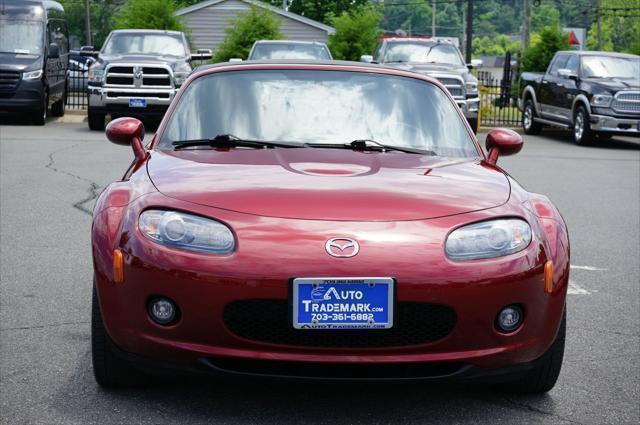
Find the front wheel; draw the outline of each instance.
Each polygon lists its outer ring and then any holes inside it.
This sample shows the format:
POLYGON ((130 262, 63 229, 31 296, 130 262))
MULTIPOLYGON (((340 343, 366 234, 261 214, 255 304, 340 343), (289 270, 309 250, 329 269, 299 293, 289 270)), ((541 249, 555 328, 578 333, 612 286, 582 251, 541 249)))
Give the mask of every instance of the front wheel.
POLYGON ((478 118, 467 118, 468 122, 472 129, 474 134, 477 134, 478 130, 478 118))
POLYGON ((574 117, 573 132, 574 140, 577 145, 585 146, 590 144, 594 141, 595 137, 595 133, 591 129, 590 124, 589 115, 584 106, 579 106, 575 113, 574 117))
POLYGON ((61 99, 51 105, 51 112, 52 116, 56 117, 60 117, 64 116, 65 112, 66 100, 66 93, 61 99))
POLYGON ((48 115, 48 107, 49 99, 48 94, 45 90, 43 97, 43 104, 34 112, 32 116, 34 124, 40 126, 45 125, 48 115))
POLYGON ((139 385, 145 382, 145 377, 122 359, 115 354, 116 347, 107 332, 104 326, 96 288, 94 283, 92 301, 91 343, 92 353, 92 361, 95 380, 100 385, 106 387, 121 387, 139 385))
POLYGON ((566 331, 566 306, 565 308, 558 332, 553 343, 546 353, 536 361, 534 368, 518 379, 501 385, 501 389, 508 392, 517 393, 544 393, 550 391, 555 385, 560 373, 563 359, 566 331))
POLYGON ((105 128, 105 114, 98 113, 92 112, 90 108, 88 111, 88 125, 90 130, 99 131, 103 131, 105 128))
POLYGON ((535 109, 532 99, 528 99, 525 104, 523 111, 522 120, 522 124, 525 134, 536 135, 540 133, 542 129, 542 125, 535 121, 536 116, 535 109))

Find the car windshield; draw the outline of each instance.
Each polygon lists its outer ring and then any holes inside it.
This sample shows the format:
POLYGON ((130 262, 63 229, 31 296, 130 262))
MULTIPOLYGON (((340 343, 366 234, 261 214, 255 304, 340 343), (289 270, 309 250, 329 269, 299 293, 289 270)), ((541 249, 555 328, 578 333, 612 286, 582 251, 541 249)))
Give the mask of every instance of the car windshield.
POLYGON ((7 53, 41 55, 44 43, 43 38, 43 23, 39 21, 13 20, 0 19, 0 53, 7 53))
POLYGON ((260 43, 255 46, 249 59, 254 60, 281 59, 295 59, 326 60, 330 59, 329 53, 325 47, 321 45, 308 44, 264 43, 260 43))
POLYGON ((441 89, 430 83, 412 78, 370 73, 321 70, 247 70, 209 74, 196 79, 186 89, 169 119, 159 143, 160 149, 170 149, 175 141, 213 138, 217 135, 230 134, 243 139, 321 144, 342 144, 357 140, 368 139, 388 145, 432 151, 441 156, 466 157, 478 157, 478 152, 455 106, 441 89))
POLYGON ((629 57, 597 56, 584 56, 582 59, 582 76, 585 78, 609 78, 632 79, 640 79, 640 57, 633 58, 629 57))
POLYGON ((423 63, 439 63, 464 66, 464 64, 456 47, 452 45, 420 42, 390 42, 387 48, 384 57, 383 62, 400 62, 423 63))
POLYGON ((187 56, 181 35, 165 34, 122 33, 114 33, 108 40, 105 45, 102 53, 106 55, 132 55, 139 54, 148 55, 167 56, 182 57, 187 56))

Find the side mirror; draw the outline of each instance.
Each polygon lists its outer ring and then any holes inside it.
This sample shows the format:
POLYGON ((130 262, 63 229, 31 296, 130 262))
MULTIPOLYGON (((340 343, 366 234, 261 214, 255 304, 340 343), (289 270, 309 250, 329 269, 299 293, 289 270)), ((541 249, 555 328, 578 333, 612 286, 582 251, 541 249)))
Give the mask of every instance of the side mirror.
POLYGON ((466 66, 470 69, 479 68, 483 65, 483 61, 480 59, 472 59, 470 64, 469 64, 466 66))
POLYGON ((50 59, 57 59, 60 57, 60 53, 58 45, 54 43, 49 44, 48 57, 50 59))
POLYGON ((523 140, 521 136, 513 130, 507 129, 494 129, 489 132, 486 138, 486 144, 485 144, 488 154, 487 162, 493 165, 497 164, 497 160, 500 155, 506 156, 518 153, 523 148, 523 140))
POLYGON ((572 73, 570 69, 559 69, 558 71, 558 75, 563 78, 567 79, 571 79, 575 81, 579 78, 578 77, 576 74, 572 73))
POLYGON ((360 62, 371 63, 373 62, 373 56, 371 55, 362 55, 360 58, 360 62))
POLYGON ((230 63, 236 63, 243 62, 243 59, 239 58, 231 58, 227 61, 230 63))
POLYGON ((144 148, 142 144, 144 137, 144 125, 137 119, 128 117, 124 117, 111 121, 106 128, 106 135, 109 141, 115 144, 122 145, 131 145, 135 156, 138 161, 146 159, 148 153, 144 148))
POLYGON ((212 50, 210 49, 197 49, 196 53, 192 54, 191 55, 191 60, 207 60, 212 59, 212 50))
POLYGON ((82 56, 88 57, 97 58, 98 54, 97 50, 96 52, 94 46, 82 46, 79 53, 81 57, 82 56))

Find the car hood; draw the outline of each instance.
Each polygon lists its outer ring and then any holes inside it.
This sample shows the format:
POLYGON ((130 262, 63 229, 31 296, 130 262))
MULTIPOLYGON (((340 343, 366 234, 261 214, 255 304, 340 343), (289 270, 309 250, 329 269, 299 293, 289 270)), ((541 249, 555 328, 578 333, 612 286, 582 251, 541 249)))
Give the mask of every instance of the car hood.
POLYGON ((101 64, 115 64, 119 63, 136 64, 142 65, 147 64, 163 64, 168 65, 173 68, 178 64, 188 62, 186 57, 181 58, 170 56, 144 55, 100 55, 98 61, 101 64))
POLYGON ((42 59, 40 55, 7 53, 3 52, 0 55, 0 70, 15 71, 37 70, 42 68, 42 59))
POLYGON ((477 159, 456 159, 396 152, 357 152, 346 150, 309 148, 251 150, 247 149, 211 150, 153 151, 147 164, 149 176, 159 191, 169 197, 208 206, 263 216, 319 220, 374 221, 416 220, 452 215, 499 206, 508 200, 510 193, 509 181, 503 173, 477 159))
POLYGON ((608 79, 584 79, 584 81, 589 83, 595 88, 607 90, 613 92, 621 90, 636 89, 640 89, 640 79, 629 79, 612 78, 608 79))
POLYGON ((412 63, 393 63, 391 64, 385 64, 385 66, 390 66, 394 68, 428 75, 434 74, 441 75, 449 75, 462 77, 465 74, 469 72, 466 66, 458 66, 447 64, 434 64, 412 63))

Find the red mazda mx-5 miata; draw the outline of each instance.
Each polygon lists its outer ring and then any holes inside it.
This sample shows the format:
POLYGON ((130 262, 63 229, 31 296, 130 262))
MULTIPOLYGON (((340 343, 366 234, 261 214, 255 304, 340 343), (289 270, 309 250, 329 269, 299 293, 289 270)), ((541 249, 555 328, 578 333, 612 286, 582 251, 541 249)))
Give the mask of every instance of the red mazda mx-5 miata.
POLYGON ((136 157, 121 181, 110 184, 99 197, 94 210, 92 241, 95 277, 92 320, 93 368, 99 385, 127 385, 170 367, 192 372, 316 379, 479 379, 519 392, 545 392, 553 387, 560 372, 564 349, 569 258, 568 231, 557 209, 545 196, 529 193, 495 163, 499 156, 518 153, 523 140, 511 130, 492 130, 486 138, 486 156, 447 90, 437 81, 417 74, 370 65, 342 62, 313 63, 252 62, 202 67, 186 81, 150 143, 143 145, 144 127, 132 117, 112 120, 106 132, 113 143, 131 145, 136 157))

